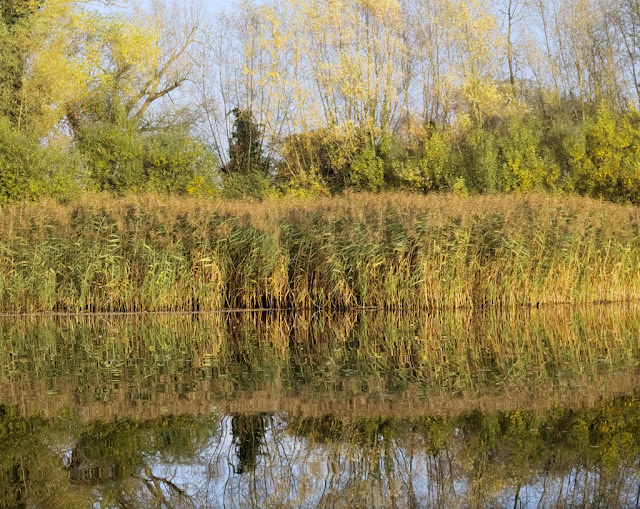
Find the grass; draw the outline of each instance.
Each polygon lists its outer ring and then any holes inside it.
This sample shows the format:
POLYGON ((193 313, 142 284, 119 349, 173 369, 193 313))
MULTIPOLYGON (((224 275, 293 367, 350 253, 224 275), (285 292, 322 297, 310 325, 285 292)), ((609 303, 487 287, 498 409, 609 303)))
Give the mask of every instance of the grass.
POLYGON ((606 203, 583 198, 540 195, 473 196, 389 194, 349 194, 333 198, 269 200, 258 203, 217 201, 169 196, 146 195, 117 198, 106 195, 86 195, 65 206, 49 201, 8 205, 0 208, 0 311, 8 313, 127 311, 209 311, 233 308, 315 309, 336 310, 372 307, 389 309, 514 308, 547 304, 638 301, 640 293, 640 208, 606 203))

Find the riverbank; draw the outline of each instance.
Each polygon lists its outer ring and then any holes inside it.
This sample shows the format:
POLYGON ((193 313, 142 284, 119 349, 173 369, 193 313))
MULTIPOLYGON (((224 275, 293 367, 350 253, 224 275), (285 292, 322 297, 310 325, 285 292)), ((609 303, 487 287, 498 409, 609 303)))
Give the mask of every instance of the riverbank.
POLYGON ((582 198, 545 195, 491 195, 467 197, 386 193, 382 194, 349 194, 331 198, 267 200, 257 203, 204 200, 199 198, 150 195, 116 198, 106 195, 87 195, 64 206, 51 201, 3 206, 0 210, 0 312, 209 311, 228 308, 343 309, 370 307, 393 309, 422 309, 538 306, 557 303, 626 302, 640 299, 640 208, 582 198))

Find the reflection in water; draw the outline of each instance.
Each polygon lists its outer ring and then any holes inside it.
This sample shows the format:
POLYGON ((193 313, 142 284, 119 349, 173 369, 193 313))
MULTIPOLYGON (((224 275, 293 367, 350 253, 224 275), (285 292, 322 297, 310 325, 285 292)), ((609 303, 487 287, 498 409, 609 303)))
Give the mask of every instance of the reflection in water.
POLYGON ((260 451, 261 445, 264 441, 266 428, 264 415, 236 415, 231 417, 231 430, 235 444, 238 463, 235 473, 240 474, 254 471, 258 462, 258 455, 260 451))
POLYGON ((537 310, 506 316, 452 314, 397 317, 385 314, 304 317, 300 315, 239 315, 14 319, 0 321, 0 507, 173 507, 640 507, 640 313, 632 309, 595 308, 554 313, 537 310))
POLYGON ((505 316, 463 314, 394 316, 377 313, 373 314, 307 317, 300 315, 233 315, 16 319, 0 319, 0 392, 3 404, 20 405, 24 413, 53 416, 66 407, 81 408, 86 419, 159 416, 167 414, 207 413, 214 409, 238 414, 281 411, 325 414, 347 410, 368 415, 375 408, 380 414, 432 411, 460 412, 468 407, 470 397, 483 408, 508 409, 514 404, 514 395, 538 406, 548 405, 548 398, 596 402, 600 396, 623 393, 636 385, 640 358, 640 311, 633 309, 594 308, 557 313, 534 311, 505 316))
POLYGON ((638 507, 640 492, 640 400, 637 395, 617 398, 588 409, 521 410, 492 413, 474 411, 454 417, 432 416, 405 419, 284 416, 280 415, 168 418, 142 422, 86 423, 71 415, 50 420, 19 417, 4 407, 1 421, 0 504, 4 507, 51 507, 49 500, 60 501, 59 507, 130 507, 614 507, 638 507), (29 443, 19 440, 26 429, 31 430, 29 443))

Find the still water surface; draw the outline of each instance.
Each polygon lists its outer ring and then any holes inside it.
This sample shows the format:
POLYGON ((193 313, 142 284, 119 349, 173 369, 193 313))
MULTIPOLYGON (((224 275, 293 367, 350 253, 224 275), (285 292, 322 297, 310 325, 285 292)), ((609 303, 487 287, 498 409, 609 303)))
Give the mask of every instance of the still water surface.
POLYGON ((0 507, 121 508, 154 507, 373 507, 398 508, 439 507, 640 507, 640 308, 597 307, 580 309, 530 310, 508 315, 451 313, 398 316, 376 312, 335 316, 319 314, 249 314, 2 318, 0 322, 0 507))

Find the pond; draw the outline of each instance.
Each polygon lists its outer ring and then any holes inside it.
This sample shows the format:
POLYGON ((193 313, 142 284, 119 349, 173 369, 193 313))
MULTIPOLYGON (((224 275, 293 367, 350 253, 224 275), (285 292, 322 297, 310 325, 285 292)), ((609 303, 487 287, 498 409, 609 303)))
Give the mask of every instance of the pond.
POLYGON ((640 308, 601 306, 581 308, 527 309, 502 314, 453 312, 398 315, 373 310, 340 315, 317 313, 249 313, 0 317, 0 508, 275 507, 423 508, 440 507, 640 507, 640 308))

